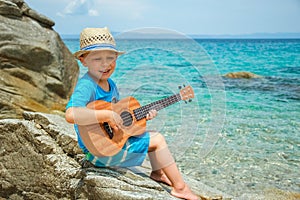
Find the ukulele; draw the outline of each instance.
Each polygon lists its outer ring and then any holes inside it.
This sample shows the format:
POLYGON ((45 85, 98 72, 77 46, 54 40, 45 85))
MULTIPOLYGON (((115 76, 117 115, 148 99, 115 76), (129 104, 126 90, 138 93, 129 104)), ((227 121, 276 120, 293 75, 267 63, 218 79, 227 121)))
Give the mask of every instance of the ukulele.
POLYGON ((82 139, 85 145, 90 152, 94 155, 99 157, 108 156, 112 156, 118 153, 122 148, 126 142, 129 137, 143 134, 146 130, 146 115, 153 109, 158 111, 171 105, 182 100, 186 101, 187 100, 191 101, 191 98, 194 98, 194 94, 193 90, 191 86, 187 86, 182 88, 179 93, 143 106, 140 106, 140 104, 134 97, 130 96, 120 100, 116 103, 110 103, 105 101, 99 100, 94 101, 88 104, 87 108, 99 110, 111 110, 119 114, 123 122, 120 126, 117 132, 113 131, 108 122, 98 123, 93 124, 89 125, 78 125, 79 132, 82 139))

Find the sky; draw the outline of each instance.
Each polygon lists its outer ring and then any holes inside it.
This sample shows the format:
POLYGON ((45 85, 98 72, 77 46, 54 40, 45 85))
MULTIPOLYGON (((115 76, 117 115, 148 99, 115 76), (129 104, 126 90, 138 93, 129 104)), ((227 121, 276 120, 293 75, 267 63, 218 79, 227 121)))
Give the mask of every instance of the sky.
POLYGON ((155 27, 172 30, 186 34, 209 35, 237 35, 259 33, 300 33, 300 0, 169 0, 171 1, 163 0, 25 0, 26 3, 33 9, 52 19, 55 23, 54 29, 60 34, 79 34, 83 28, 90 27, 102 27, 107 26, 111 31, 118 32, 126 31, 148 27, 155 27))

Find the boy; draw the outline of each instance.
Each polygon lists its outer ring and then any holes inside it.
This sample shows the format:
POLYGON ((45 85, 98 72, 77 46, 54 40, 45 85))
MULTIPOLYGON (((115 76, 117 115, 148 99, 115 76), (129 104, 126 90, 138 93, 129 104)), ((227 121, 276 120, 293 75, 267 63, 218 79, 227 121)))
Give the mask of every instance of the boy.
MULTIPOLYGON (((189 188, 184 181, 168 148, 165 139, 160 133, 154 132, 146 132, 138 136, 133 136, 129 138, 120 152, 112 156, 104 156, 98 157, 91 154, 83 142, 78 129, 78 125, 86 125, 95 124, 103 122, 107 122, 115 133, 121 128, 122 120, 118 114, 111 110, 96 110, 87 108, 86 105, 92 101, 99 100, 116 103, 119 99, 119 95, 117 87, 110 77, 116 68, 116 60, 118 56, 124 53, 116 49, 115 40, 107 28, 86 28, 81 32, 80 39, 80 50, 73 54, 84 66, 88 68, 88 72, 83 77, 79 79, 75 89, 66 108, 66 119, 69 123, 73 123, 78 137, 78 142, 83 151, 86 155, 87 160, 99 167, 114 166, 125 167, 141 165, 144 160, 147 153, 149 157, 152 168, 150 177, 156 181, 163 182, 173 187, 171 194, 180 198, 193 200, 198 198, 189 188)), ((153 119, 157 114, 156 110, 151 110, 146 117, 147 121, 153 119)))

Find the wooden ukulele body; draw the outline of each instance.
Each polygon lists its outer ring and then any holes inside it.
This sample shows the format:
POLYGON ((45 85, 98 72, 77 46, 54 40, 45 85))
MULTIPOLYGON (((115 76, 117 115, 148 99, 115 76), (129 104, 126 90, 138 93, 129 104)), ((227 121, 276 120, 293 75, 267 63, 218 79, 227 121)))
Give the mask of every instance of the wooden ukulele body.
POLYGON ((139 108, 140 106, 139 102, 133 97, 127 97, 114 104, 99 100, 90 103, 86 106, 91 109, 102 110, 111 110, 115 112, 120 115, 123 120, 123 123, 119 129, 119 131, 113 133, 113 137, 111 139, 104 127, 104 123, 99 123, 88 125, 78 126, 80 135, 85 145, 90 152, 94 155, 99 157, 104 156, 112 156, 118 153, 122 148, 128 139, 129 137, 142 134, 146 131, 146 119, 136 120, 134 115, 133 110, 139 108))

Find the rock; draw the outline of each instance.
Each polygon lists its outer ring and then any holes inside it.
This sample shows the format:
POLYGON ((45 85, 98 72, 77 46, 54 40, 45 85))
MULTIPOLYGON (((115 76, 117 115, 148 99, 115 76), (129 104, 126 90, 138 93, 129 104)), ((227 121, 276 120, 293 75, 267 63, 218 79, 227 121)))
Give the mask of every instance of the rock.
MULTIPOLYGON (((64 119, 59 115, 31 112, 23 112, 24 119, 0 119, 0 199, 51 199, 79 199, 83 200, 113 199, 119 200, 138 199, 152 199, 159 200, 176 199, 169 194, 170 188, 159 184, 149 178, 150 169, 145 165, 141 167, 129 168, 96 168, 87 162, 82 162, 83 155, 77 144, 76 135, 71 124, 66 123, 64 119)), ((214 190, 195 180, 185 177, 192 189, 204 199, 231 199, 228 196, 221 192, 214 190)))
POLYGON ((12 18, 21 18, 22 14, 20 10, 16 4, 11 2, 12 1, 5 0, 1 0, 0 3, 0 15, 2 15, 12 18))
POLYGON ((41 24, 39 25, 41 25, 47 28, 50 28, 55 25, 55 22, 50 19, 47 17, 37 12, 29 7, 25 2, 21 3, 23 1, 18 0, 18 4, 23 14, 35 20, 41 24))
POLYGON ((261 78, 261 76, 255 74, 250 72, 245 72, 241 71, 243 72, 233 72, 225 74, 224 77, 229 78, 239 79, 242 78, 246 79, 257 78, 261 78))
POLYGON ((0 121, 1 137, 0 157, 1 173, 1 181, 0 196, 4 198, 9 198, 13 195, 18 196, 22 199, 56 199, 59 197, 70 196, 75 190, 77 186, 73 184, 79 182, 82 175, 79 164, 73 159, 68 156, 58 144, 56 144, 49 134, 42 129, 36 129, 34 123, 30 121, 11 119, 8 119, 0 121))
POLYGON ((119 168, 87 168, 85 171, 87 176, 83 179, 85 183, 82 189, 88 192, 84 195, 89 199, 108 199, 106 200, 115 199, 122 199, 126 200, 133 199, 131 200, 146 199, 171 199, 177 199, 173 197, 158 184, 150 179, 138 174, 133 173, 131 170, 119 168))
POLYGON ((71 94, 77 80, 79 72, 79 68, 75 59, 58 34, 52 30, 53 21, 31 9, 23 0, 0 0, 0 71, 1 75, 0 80, 0 119, 11 118, 22 118, 23 111, 35 111, 51 113, 64 111, 68 98, 71 94))

